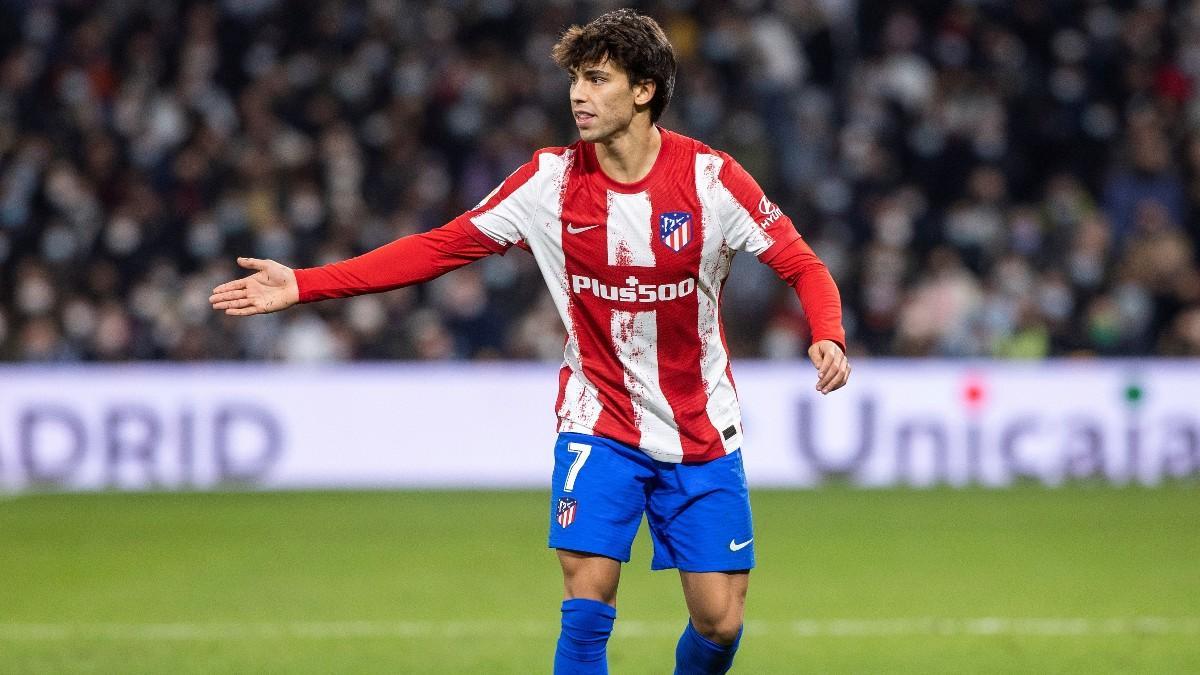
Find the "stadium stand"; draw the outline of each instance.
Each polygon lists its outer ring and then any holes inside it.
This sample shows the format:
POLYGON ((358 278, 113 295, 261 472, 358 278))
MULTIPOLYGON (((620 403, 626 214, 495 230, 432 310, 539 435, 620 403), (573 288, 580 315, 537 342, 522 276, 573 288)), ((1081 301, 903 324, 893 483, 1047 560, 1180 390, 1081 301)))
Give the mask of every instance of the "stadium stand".
MULTIPOLYGON (((440 225, 476 202, 537 148, 574 141, 564 76, 547 56, 559 31, 613 6, 608 2, 295 2, 244 0, 202 3, 111 0, 0 3, 0 359, 12 361, 468 359, 561 359, 561 330, 532 261, 523 251, 493 257, 422 287, 239 322, 209 310, 208 291, 233 273, 235 255, 254 255, 302 267, 351 256, 400 236, 440 225)), ((799 225, 842 287, 851 354, 913 356, 1200 355, 1200 96, 1200 2, 888 2, 671 0, 637 5, 660 19, 680 53, 679 87, 663 124, 735 155, 799 225)), ((793 295, 750 256, 740 256, 725 301, 729 343, 736 354, 774 358, 802 356, 808 329, 793 295)))

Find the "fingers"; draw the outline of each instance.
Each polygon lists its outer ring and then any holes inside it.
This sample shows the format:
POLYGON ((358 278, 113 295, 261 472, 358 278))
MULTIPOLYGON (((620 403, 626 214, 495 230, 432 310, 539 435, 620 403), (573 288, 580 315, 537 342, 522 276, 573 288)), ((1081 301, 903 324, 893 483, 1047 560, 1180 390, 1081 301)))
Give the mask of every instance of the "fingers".
MULTIPOLYGON (((250 289, 245 286, 231 290, 220 291, 232 284, 226 284, 215 289, 209 300, 211 306, 215 310, 243 309, 253 307, 261 301, 260 294, 255 294, 252 298, 250 289)), ((266 310, 259 309, 255 314, 266 310)))
POLYGON ((238 279, 219 285, 213 289, 213 296, 230 291, 243 290, 247 287, 247 278, 238 279))
POLYGON ((832 391, 831 386, 834 381, 839 374, 839 370, 835 366, 832 359, 827 355, 823 361, 823 365, 819 367, 818 374, 818 381, 816 385, 817 390, 824 394, 832 391))
POLYGON ((808 355, 815 368, 817 369, 819 378, 824 377, 833 361, 834 355, 832 350, 827 349, 823 341, 814 344, 809 348, 808 355))
POLYGON ((248 297, 248 292, 246 288, 236 289, 231 289, 222 291, 223 286, 216 288, 211 296, 210 294, 209 302, 214 305, 221 302, 236 300, 248 297))
POLYGON ((227 315, 243 316, 267 313, 272 311, 265 306, 260 298, 240 297, 242 298, 230 299, 214 302, 211 307, 216 310, 224 310, 227 315))
POLYGON ((237 309, 256 306, 255 305, 254 301, 247 298, 243 298, 239 299, 235 299, 220 301, 212 303, 212 308, 216 310, 237 309))
POLYGON ((295 298, 291 303, 281 302, 278 294, 271 292, 272 288, 279 285, 267 277, 270 268, 288 270, 273 261, 239 256, 236 263, 243 268, 256 270, 256 274, 224 283, 214 288, 209 298, 210 304, 214 310, 223 311, 230 316, 245 316, 268 313, 281 310, 295 303, 295 298))
POLYGON ((823 394, 827 394, 840 388, 848 382, 850 366, 847 358, 840 348, 833 344, 823 341, 811 347, 809 355, 818 371, 818 381, 815 388, 823 394))
POLYGON ((848 360, 847 361, 844 356, 840 358, 841 364, 836 365, 831 368, 831 375, 826 382, 818 383, 818 388, 822 394, 827 394, 840 388, 848 382, 850 371, 848 360))
POLYGON ((238 265, 247 269, 253 269, 259 271, 266 271, 271 261, 254 258, 244 257, 238 257, 237 260, 238 265))
POLYGON ((820 361, 817 365, 818 373, 822 376, 827 376, 835 364, 836 360, 839 355, 838 351, 833 349, 824 348, 820 350, 820 361))

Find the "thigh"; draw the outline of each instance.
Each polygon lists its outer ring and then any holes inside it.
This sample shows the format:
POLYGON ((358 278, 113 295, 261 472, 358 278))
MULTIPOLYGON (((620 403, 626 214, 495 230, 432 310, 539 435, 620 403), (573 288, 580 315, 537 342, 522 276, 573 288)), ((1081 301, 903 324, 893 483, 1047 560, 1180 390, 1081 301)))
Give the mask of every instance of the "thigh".
POLYGON ((600 438, 581 434, 565 433, 560 435, 555 447, 555 460, 550 507, 549 546, 556 549, 599 555, 625 562, 629 561, 632 544, 646 506, 647 486, 653 476, 652 461, 641 453, 600 438))
POLYGON ((684 594, 689 613, 697 625, 727 623, 731 626, 740 626, 744 612, 745 599, 748 587, 749 571, 745 570, 734 572, 711 572, 699 573, 680 571, 680 575, 684 594))
POLYGON ((598 600, 615 607, 621 567, 621 563, 609 557, 560 549, 556 552, 562 569, 564 584, 564 599, 584 598, 598 600))
POLYGON ((747 486, 739 450, 704 464, 659 467, 658 482, 648 501, 647 516, 654 544, 653 569, 677 568, 686 572, 730 572, 752 569, 755 564, 752 519, 747 486))

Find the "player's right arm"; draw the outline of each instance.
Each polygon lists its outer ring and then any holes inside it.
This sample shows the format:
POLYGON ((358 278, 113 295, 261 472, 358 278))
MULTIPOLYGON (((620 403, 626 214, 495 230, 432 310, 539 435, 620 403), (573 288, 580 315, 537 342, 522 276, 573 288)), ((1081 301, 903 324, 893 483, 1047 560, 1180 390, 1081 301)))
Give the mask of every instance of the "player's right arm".
POLYGON ((357 257, 313 268, 292 269, 273 260, 238 258, 238 265, 257 271, 248 277, 228 282, 215 288, 209 300, 213 308, 231 315, 243 316, 280 311, 298 303, 382 292, 427 281, 493 253, 494 249, 481 244, 471 230, 475 226, 459 218, 431 231, 402 238, 357 257))
POLYGON ((529 220, 536 202, 535 178, 538 161, 536 157, 515 172, 471 210, 447 224, 424 233, 404 237, 357 257, 313 268, 293 269, 272 260, 238 258, 238 264, 256 272, 250 276, 225 283, 215 288, 209 299, 213 309, 232 315, 243 316, 280 311, 298 303, 381 292, 424 282, 494 253, 505 253, 511 245, 522 242, 521 225, 529 220))

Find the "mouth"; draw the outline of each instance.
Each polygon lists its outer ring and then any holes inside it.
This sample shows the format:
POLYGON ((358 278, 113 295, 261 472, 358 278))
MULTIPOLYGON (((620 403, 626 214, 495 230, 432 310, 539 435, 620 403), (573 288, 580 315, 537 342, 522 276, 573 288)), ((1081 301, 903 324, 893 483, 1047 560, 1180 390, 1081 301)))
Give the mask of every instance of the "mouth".
POLYGON ((576 122, 577 126, 585 126, 591 123, 595 118, 594 114, 584 111, 577 110, 573 112, 573 116, 576 122))

